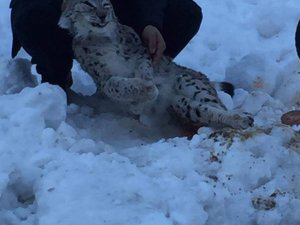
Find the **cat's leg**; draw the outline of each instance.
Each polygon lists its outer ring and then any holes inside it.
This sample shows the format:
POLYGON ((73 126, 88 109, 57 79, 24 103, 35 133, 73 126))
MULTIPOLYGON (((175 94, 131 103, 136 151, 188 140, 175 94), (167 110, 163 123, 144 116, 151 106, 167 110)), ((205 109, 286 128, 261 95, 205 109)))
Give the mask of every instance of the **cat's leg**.
POLYGON ((208 104, 199 102, 191 99, 185 96, 177 95, 173 98, 172 107, 176 114, 177 114, 184 119, 188 120, 195 124, 203 124, 217 126, 215 125, 222 126, 227 126, 238 129, 245 129, 253 125, 253 118, 249 114, 243 113, 237 113, 218 108, 213 105, 208 104))
POLYGON ((105 95, 106 95, 110 98, 118 101, 136 103, 141 102, 152 101, 156 99, 158 95, 158 90, 152 81, 148 81, 140 78, 127 78, 115 76, 113 76, 106 80, 102 87, 102 89, 105 95))
POLYGON ((146 80, 151 81, 154 79, 154 71, 153 66, 151 60, 146 58, 147 56, 143 57, 140 57, 142 58, 136 60, 136 64, 134 72, 134 77, 139 78, 146 80))
POLYGON ((182 74, 177 76, 175 83, 175 88, 177 93, 191 99, 196 101, 202 104, 208 104, 220 109, 226 110, 226 108, 223 104, 218 97, 216 90, 214 89, 206 79, 203 80, 195 78, 195 77, 188 74, 182 74))

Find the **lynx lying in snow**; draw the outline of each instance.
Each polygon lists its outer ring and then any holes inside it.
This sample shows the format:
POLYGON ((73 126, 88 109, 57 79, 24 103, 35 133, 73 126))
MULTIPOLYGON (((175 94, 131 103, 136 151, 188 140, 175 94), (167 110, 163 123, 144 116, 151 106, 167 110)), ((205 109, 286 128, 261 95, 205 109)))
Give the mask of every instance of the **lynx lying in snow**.
MULTIPOLYGON (((59 24, 62 28, 68 29, 73 37, 73 48, 75 57, 85 71, 91 75, 97 86, 98 91, 103 93, 111 99, 122 102, 127 102, 131 113, 140 114, 152 110, 161 112, 165 112, 169 109, 184 120, 196 125, 200 124, 226 126, 245 129, 253 124, 253 119, 248 113, 239 113, 228 111, 219 99, 213 83, 212 84, 204 74, 178 65, 173 62, 167 57, 163 57, 162 61, 157 69, 153 68, 151 60, 146 48, 143 46, 139 37, 132 28, 119 24, 114 12, 113 7, 109 0, 64 0, 63 11, 59 24)), ((221 84, 226 86, 226 82, 221 84)))

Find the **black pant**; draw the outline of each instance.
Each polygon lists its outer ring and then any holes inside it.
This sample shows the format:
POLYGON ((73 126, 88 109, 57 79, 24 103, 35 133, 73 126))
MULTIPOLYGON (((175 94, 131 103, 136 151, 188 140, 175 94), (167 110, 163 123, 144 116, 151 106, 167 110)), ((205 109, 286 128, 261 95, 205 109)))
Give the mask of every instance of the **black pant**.
POLYGON ((296 32, 295 39, 296 48, 299 59, 300 57, 300 20, 299 20, 296 32))
MULTIPOLYGON (((72 44, 72 39, 66 30, 59 28, 57 24, 61 13, 60 9, 62 0, 13 0, 11 16, 11 22, 13 34, 13 45, 12 56, 14 57, 21 46, 32 58, 32 63, 37 64, 37 72, 42 75, 42 82, 47 82, 61 86, 64 89, 71 85, 70 74, 73 59, 72 44)), ((168 6, 165 13, 164 24, 162 34, 167 45, 166 54, 174 58, 187 44, 197 32, 200 26, 202 19, 202 15, 201 8, 191 0, 169 0, 168 6)), ((131 17, 126 15, 126 7, 114 5, 115 10, 120 22, 124 24, 131 25, 131 17)))
POLYGON ((71 85, 70 71, 71 71, 73 61, 72 40, 67 31, 59 28, 57 24, 60 17, 60 13, 61 1, 45 0, 18 0, 12 7, 11 18, 11 22, 14 39, 12 54, 13 58, 21 45, 32 58, 32 63, 37 64, 37 72, 42 75, 42 82, 48 82, 52 84, 56 84, 60 86, 64 89, 71 85))
MULTIPOLYGON (((165 54, 173 58, 175 58, 180 52, 189 42, 194 36, 198 32, 202 19, 202 12, 200 7, 192 0, 168 0, 168 5, 166 9, 163 23, 162 34, 165 40, 167 48, 165 54)), ((115 11, 120 23, 130 26, 135 28, 136 23, 134 13, 131 9, 135 7, 127 3, 131 1, 119 0, 112 0, 112 3, 117 2, 114 6, 115 11)))

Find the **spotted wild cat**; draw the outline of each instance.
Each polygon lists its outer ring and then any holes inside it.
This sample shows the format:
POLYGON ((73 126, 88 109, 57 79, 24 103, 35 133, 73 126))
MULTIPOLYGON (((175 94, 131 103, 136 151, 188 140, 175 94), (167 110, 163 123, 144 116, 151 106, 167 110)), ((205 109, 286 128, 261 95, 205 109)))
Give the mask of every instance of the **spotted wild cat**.
MULTIPOLYGON (((114 13, 113 6, 109 0, 64 0, 63 7, 63 12, 58 24, 63 28, 68 29, 73 38, 73 49, 75 57, 85 71, 90 74, 96 83, 98 92, 103 93, 112 100, 127 103, 130 111, 135 114, 140 114, 150 112, 157 112, 164 113, 170 109, 178 116, 184 120, 196 125, 203 124, 210 126, 215 126, 213 125, 243 129, 253 125, 253 118, 247 113, 240 113, 227 110, 218 97, 216 89, 216 83, 210 82, 204 74, 185 67, 180 66, 171 61, 168 57, 164 56, 158 68, 154 68, 147 50, 143 45, 139 37, 132 28, 119 23, 114 13)), ((223 86, 227 83, 219 83, 223 86)))

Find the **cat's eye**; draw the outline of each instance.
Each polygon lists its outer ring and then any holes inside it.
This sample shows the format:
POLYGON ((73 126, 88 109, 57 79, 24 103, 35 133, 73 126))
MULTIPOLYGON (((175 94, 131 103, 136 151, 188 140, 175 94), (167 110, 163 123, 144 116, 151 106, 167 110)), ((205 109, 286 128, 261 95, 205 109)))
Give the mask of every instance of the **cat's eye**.
POLYGON ((96 7, 89 2, 87 1, 85 1, 82 3, 92 8, 94 8, 96 7))
POLYGON ((104 3, 103 6, 103 8, 107 9, 111 8, 111 5, 108 3, 104 3))

